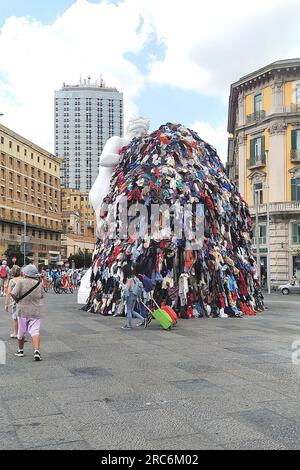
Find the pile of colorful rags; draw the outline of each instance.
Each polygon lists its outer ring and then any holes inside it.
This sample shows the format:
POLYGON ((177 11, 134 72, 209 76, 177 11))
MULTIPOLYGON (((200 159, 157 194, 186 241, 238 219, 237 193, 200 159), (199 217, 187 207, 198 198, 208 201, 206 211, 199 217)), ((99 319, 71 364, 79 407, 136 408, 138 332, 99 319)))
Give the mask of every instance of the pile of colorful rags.
POLYGON ((197 133, 179 124, 168 123, 149 135, 133 139, 128 147, 122 148, 120 161, 113 174, 109 193, 105 199, 101 211, 105 236, 98 240, 94 251, 91 281, 91 291, 86 310, 105 315, 121 315, 123 310, 121 293, 127 275, 126 267, 135 265, 139 266, 139 271, 154 283, 154 296, 157 303, 172 306, 181 318, 191 318, 209 316, 227 318, 253 314, 264 309, 264 305, 257 274, 257 266, 250 246, 253 234, 252 223, 248 207, 235 185, 229 180, 215 149, 200 138, 197 133), (162 234, 147 234, 142 237, 138 235, 123 239, 111 238, 108 232, 112 211, 118 221, 120 203, 125 197, 129 208, 138 203, 147 208, 151 220, 150 209, 157 204, 169 209, 175 205, 197 207, 202 204, 202 213, 195 216, 196 220, 202 214, 204 234, 203 244, 196 249, 185 237, 177 239, 173 236, 174 220, 170 230, 162 234))

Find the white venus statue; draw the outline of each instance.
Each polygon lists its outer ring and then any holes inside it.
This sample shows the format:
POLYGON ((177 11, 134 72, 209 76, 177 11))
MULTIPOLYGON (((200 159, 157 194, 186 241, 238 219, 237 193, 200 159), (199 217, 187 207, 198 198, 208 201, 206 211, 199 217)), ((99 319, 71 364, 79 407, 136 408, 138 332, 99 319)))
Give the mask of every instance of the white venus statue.
MULTIPOLYGON (((112 136, 106 143, 100 158, 98 178, 95 181, 89 193, 89 200, 96 214, 97 232, 97 236, 99 236, 101 223, 100 214, 100 210, 104 199, 107 195, 109 191, 111 178, 115 168, 119 162, 120 158, 120 150, 129 144, 133 138, 142 136, 148 133, 150 125, 149 119, 142 117, 129 119, 125 137, 112 136)), ((84 304, 87 302, 90 292, 91 267, 82 279, 78 293, 78 304, 84 304)))

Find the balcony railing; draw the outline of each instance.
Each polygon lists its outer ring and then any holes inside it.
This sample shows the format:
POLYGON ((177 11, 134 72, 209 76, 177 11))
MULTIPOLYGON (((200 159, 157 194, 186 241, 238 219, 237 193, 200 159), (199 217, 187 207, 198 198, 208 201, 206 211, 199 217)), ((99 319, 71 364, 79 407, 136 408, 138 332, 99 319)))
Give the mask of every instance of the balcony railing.
MULTIPOLYGON (((300 213, 300 202, 280 202, 278 203, 270 203, 269 205, 269 209, 270 213, 292 212, 296 212, 300 213)), ((260 215, 261 214, 267 214, 267 204, 261 204, 258 209, 260 215)), ((251 205, 250 209, 251 215, 255 215, 256 211, 256 207, 251 205)))
POLYGON ((259 111, 257 111, 251 114, 246 116, 246 123, 248 124, 256 122, 260 122, 261 121, 265 118, 266 114, 267 113, 263 110, 259 111))
POLYGON ((296 162, 300 161, 300 150, 293 150, 292 148, 291 153, 291 160, 292 162, 296 162))
POLYGON ((264 154, 259 157, 254 158, 249 160, 247 160, 247 167, 248 169, 253 168, 262 167, 260 166, 265 166, 266 162, 266 154, 264 154))

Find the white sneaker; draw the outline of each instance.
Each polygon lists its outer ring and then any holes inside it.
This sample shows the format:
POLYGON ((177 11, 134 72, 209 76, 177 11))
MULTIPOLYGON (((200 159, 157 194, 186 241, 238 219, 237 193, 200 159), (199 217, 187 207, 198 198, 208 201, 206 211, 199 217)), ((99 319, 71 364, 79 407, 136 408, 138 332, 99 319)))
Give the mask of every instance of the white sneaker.
POLYGON ((14 354, 18 357, 24 357, 24 352, 25 351, 18 349, 16 353, 14 354))
POLYGON ((41 355, 39 351, 37 350, 35 350, 34 353, 34 360, 37 361, 41 361, 42 359, 41 360, 41 355))

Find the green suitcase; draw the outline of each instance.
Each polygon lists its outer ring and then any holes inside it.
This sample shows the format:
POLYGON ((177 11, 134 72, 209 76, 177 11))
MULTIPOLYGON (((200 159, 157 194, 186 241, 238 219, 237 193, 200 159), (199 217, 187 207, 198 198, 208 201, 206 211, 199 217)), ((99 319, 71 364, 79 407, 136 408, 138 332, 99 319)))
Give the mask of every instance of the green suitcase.
POLYGON ((152 312, 152 316, 159 322, 163 329, 168 330, 172 328, 173 324, 173 322, 169 314, 160 308, 158 308, 158 309, 152 312))
POLYGON ((159 322, 163 329, 168 330, 172 329, 173 323, 172 319, 169 315, 169 314, 160 308, 159 307, 157 303, 154 300, 152 301, 156 304, 157 308, 156 310, 152 312, 143 302, 141 302, 144 306, 150 313, 150 315, 154 318, 159 322))

